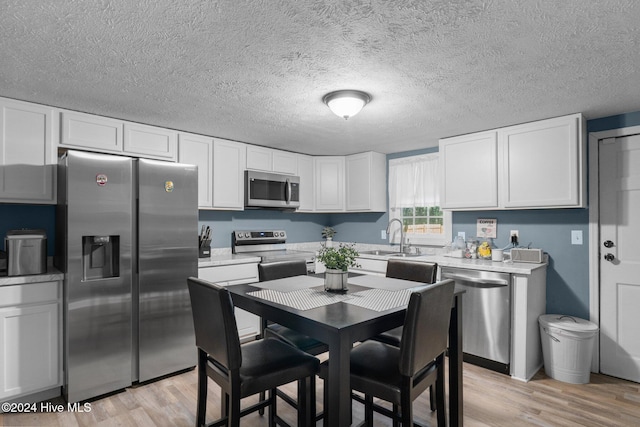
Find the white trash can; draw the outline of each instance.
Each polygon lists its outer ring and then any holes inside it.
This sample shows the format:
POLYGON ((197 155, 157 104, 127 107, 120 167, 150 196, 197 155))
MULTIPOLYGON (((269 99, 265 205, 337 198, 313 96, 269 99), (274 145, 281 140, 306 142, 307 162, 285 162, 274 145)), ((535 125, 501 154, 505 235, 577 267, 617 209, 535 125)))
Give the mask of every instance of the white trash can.
POLYGON ((545 372, 550 377, 563 382, 578 384, 589 383, 591 363, 594 346, 595 336, 598 331, 598 326, 592 322, 577 317, 553 314, 539 316, 539 323, 543 354, 545 372))

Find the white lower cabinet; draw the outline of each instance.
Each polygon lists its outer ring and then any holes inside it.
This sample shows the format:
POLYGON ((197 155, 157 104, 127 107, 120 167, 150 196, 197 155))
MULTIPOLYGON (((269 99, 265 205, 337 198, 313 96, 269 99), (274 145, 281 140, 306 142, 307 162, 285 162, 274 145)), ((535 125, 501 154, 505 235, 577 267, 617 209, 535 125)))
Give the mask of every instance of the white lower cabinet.
POLYGON ((381 259, 375 259, 358 257, 356 259, 357 267, 353 267, 348 270, 358 273, 382 276, 386 276, 387 260, 381 259))
POLYGON ((61 327, 61 281, 18 285, 4 286, 0 287, 0 402, 62 386, 61 327))
MULTIPOLYGON (((257 263, 250 263, 246 264, 241 264, 225 265, 209 267, 199 267, 198 277, 222 286, 226 286, 240 284, 254 283, 259 281, 257 263)), ((260 317, 239 308, 234 309, 240 339, 244 341, 253 339, 260 334, 260 317)))

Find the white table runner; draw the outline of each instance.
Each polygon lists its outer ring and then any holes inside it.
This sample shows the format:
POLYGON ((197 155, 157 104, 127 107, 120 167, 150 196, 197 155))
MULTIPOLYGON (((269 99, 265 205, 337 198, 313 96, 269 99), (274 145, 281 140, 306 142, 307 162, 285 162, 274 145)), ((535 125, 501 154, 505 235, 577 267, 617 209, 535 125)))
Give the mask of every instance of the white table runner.
POLYGON ((349 278, 348 283, 354 284, 376 289, 397 290, 407 289, 424 285, 423 283, 385 277, 372 275, 361 275, 359 276, 349 278))
POLYGON ((319 277, 307 276, 294 276, 290 277, 266 281, 264 282, 253 283, 252 285, 264 289, 268 289, 283 292, 288 292, 320 286, 324 285, 324 279, 319 277))
POLYGON ((351 298, 344 300, 343 302, 376 311, 384 311, 407 305, 409 301, 412 291, 408 289, 393 291, 382 289, 371 289, 351 294, 351 298))
POLYGON ((247 293, 249 295, 300 310, 308 310, 342 301, 350 297, 349 295, 332 293, 316 289, 301 289, 289 292, 282 292, 271 289, 264 289, 247 293))

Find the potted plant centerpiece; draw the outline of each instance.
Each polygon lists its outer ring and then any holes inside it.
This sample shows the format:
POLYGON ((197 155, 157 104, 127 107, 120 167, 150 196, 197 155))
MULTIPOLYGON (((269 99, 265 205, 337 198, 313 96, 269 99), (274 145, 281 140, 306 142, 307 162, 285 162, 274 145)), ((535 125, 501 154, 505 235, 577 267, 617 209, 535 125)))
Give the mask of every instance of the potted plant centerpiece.
POLYGON ((332 243, 333 236, 337 233, 334 228, 327 226, 322 229, 322 237, 326 239, 326 246, 328 247, 332 247, 333 245, 333 241, 332 243))
POLYGON ((340 292, 346 291, 347 287, 348 268, 360 266, 356 262, 356 258, 359 254, 355 248, 355 244, 348 244, 340 243, 338 247, 329 247, 325 244, 323 244, 316 258, 326 266, 325 279, 325 291, 340 292))

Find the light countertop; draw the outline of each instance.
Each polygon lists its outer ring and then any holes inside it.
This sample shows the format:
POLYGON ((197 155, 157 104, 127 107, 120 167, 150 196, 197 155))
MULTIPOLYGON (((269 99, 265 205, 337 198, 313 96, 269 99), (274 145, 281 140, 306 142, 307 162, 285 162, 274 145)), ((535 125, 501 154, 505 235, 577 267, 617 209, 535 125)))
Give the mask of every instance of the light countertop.
POLYGON ((198 268, 229 265, 252 263, 259 263, 261 259, 260 257, 244 255, 240 255, 228 253, 229 254, 212 254, 211 257, 205 258, 200 258, 198 261, 198 268))
MULTIPOLYGON (((523 274, 527 275, 536 269, 548 267, 546 263, 526 263, 518 262, 508 263, 488 260, 478 259, 454 258, 441 255, 421 255, 419 256, 401 257, 401 259, 424 262, 436 262, 441 267, 447 267, 464 268, 474 270, 479 270, 519 274, 523 274)), ((386 260, 397 257, 387 255, 361 254, 359 258, 364 258, 386 260)))
POLYGON ((31 275, 21 276, 0 276, 0 286, 7 286, 46 282, 55 281, 62 281, 64 278, 64 274, 51 265, 49 265, 46 273, 42 274, 31 275))

